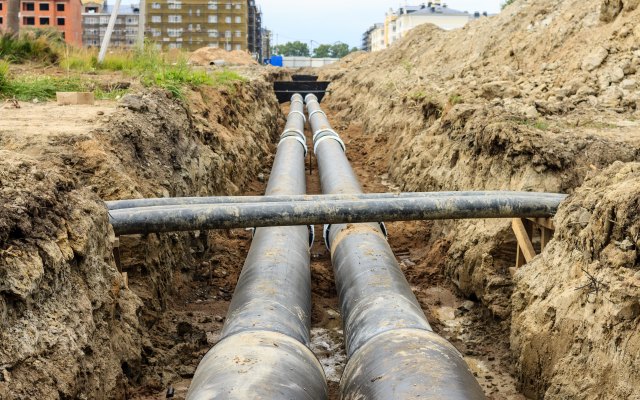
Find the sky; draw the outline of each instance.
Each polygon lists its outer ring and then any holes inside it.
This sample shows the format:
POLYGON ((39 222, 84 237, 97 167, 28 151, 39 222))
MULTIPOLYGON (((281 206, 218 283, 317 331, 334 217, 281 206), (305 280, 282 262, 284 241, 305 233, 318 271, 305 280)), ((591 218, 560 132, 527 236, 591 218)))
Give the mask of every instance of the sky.
MULTIPOLYGON (((290 41, 300 40, 311 45, 315 48, 318 43, 332 44, 338 41, 347 43, 352 47, 360 47, 362 34, 372 25, 377 22, 383 22, 385 13, 390 7, 396 9, 403 4, 418 5, 429 1, 419 0, 411 1, 399 0, 257 0, 257 4, 261 6, 263 14, 263 25, 272 31, 274 44, 281 44, 290 41)), ((499 13, 502 0, 450 0, 445 2, 450 8, 462 11, 486 11, 490 13, 499 13)))

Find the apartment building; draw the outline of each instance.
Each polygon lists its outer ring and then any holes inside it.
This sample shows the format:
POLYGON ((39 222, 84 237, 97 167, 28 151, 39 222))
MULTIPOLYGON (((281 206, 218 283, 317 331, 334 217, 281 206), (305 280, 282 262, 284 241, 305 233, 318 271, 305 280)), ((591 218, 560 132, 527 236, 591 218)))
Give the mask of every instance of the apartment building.
POLYGON ((247 0, 248 8, 248 51, 253 55, 255 59, 261 62, 263 53, 262 48, 262 13, 260 7, 256 5, 255 0, 247 0))
POLYGON ((194 50, 205 46, 223 48, 227 50, 248 50, 248 0, 146 0, 146 7, 147 37, 156 42, 158 46, 164 49, 181 48, 188 50, 194 50))
POLYGON ((488 14, 478 12, 471 14, 466 11, 460 11, 449 8, 446 4, 438 1, 434 1, 415 6, 405 6, 395 10, 391 9, 386 13, 384 23, 375 24, 365 35, 369 36, 371 43, 371 51, 379 51, 387 48, 400 39, 407 35, 409 31, 418 26, 423 24, 430 23, 446 30, 461 28, 471 20, 488 14))
POLYGON ((377 23, 373 25, 363 34, 362 41, 361 50, 370 52, 371 50, 372 52, 373 33, 377 30, 384 27, 384 24, 380 23, 377 23))
MULTIPOLYGON (((81 0, 22 0, 20 6, 20 21, 21 27, 28 28, 55 28, 61 32, 67 43, 80 46, 82 45, 82 24, 81 20, 82 8, 81 0)), ((4 30, 6 23, 7 6, 8 0, 0 0, 0 30, 4 30)))
MULTIPOLYGON (((96 0, 83 0, 82 24, 83 30, 83 45, 87 47, 99 47, 105 35, 110 17, 113 9, 106 1, 96 0)), ((119 47, 123 48, 136 46, 137 40, 139 25, 139 16, 140 12, 138 3, 120 7, 110 42, 110 48, 119 47)))
POLYGON ((263 63, 271 58, 271 46, 272 32, 265 28, 261 28, 261 41, 262 41, 260 62, 263 63))

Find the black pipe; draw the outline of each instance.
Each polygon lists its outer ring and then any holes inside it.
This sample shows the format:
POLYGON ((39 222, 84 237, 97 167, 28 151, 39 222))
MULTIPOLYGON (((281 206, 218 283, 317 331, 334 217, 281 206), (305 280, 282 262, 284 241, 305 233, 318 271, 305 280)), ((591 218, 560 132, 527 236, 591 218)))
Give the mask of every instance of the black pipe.
MULTIPOLYGON (((304 226, 290 226, 257 229, 248 255, 235 290, 221 335, 221 340, 207 354, 199 364, 186 397, 191 400, 218 399, 310 399, 327 399, 328 391, 322 366, 310 350, 311 284, 308 228, 304 226)), ((299 131, 303 136, 304 118, 300 95, 292 97, 291 112, 277 152, 266 192, 268 196, 287 195, 300 195, 306 193, 305 160, 306 145, 296 136, 288 133, 299 131)))
POLYGON ((150 207, 162 207, 186 205, 202 205, 227 204, 281 202, 320 201, 351 200, 368 200, 404 198, 410 198, 446 196, 456 195, 461 196, 477 196, 487 194, 516 195, 524 193, 530 193, 534 194, 538 197, 555 197, 559 194, 536 192, 520 192, 502 191, 498 192, 482 191, 480 192, 414 192, 392 193, 345 194, 333 195, 289 195, 267 196, 231 196, 197 197, 159 198, 132 199, 126 200, 106 201, 107 208, 110 210, 115 210, 150 207))
MULTIPOLYGON (((503 195, 498 192, 477 195, 461 194, 413 198, 383 198, 375 200, 352 200, 245 203, 153 207, 113 210, 108 213, 116 235, 143 234, 147 233, 198 230, 300 225, 394 221, 452 219, 530 217, 549 217, 554 215, 559 205, 567 197, 563 195, 540 195, 524 192, 519 194, 503 195)), ((326 175, 321 174, 321 179, 324 183, 326 175)), ((319 160, 319 164, 325 163, 319 160)))
MULTIPOLYGON (((348 361, 340 383, 341 398, 377 400, 398 399, 485 399, 482 390, 460 354, 451 344, 434 333, 402 272, 390 247, 378 224, 331 225, 328 235, 342 315, 348 361)), ((345 154, 345 146, 338 134, 333 131, 315 96, 309 95, 305 98, 314 135, 314 148, 318 162, 323 193, 361 193, 361 188, 345 154)), ((469 217, 477 212, 485 217, 484 208, 486 204, 479 208, 471 207, 461 214, 469 217)), ((460 210, 458 200, 446 201, 442 211, 454 204, 455 214, 460 210)), ((470 206, 474 201, 464 198, 463 203, 470 206)))

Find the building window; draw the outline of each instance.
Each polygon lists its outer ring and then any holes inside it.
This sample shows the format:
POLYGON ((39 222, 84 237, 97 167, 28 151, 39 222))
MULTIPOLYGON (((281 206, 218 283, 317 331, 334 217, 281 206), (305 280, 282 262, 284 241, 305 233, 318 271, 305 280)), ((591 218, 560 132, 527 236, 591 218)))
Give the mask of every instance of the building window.
POLYGON ((182 6, 181 2, 169 2, 168 5, 168 9, 181 9, 182 7, 182 6))
POLYGON ((152 3, 152 9, 161 9, 161 4, 157 2, 153 2, 155 3, 152 3))
POLYGON ((56 11, 60 12, 64 12, 65 10, 65 4, 61 3, 57 3, 56 6, 56 11))
POLYGON ((211 23, 218 23, 218 16, 216 15, 211 15, 209 16, 208 17, 208 22, 211 23))
POLYGON ((232 20, 230 16, 226 16, 228 17, 225 17, 225 23, 229 24, 233 21, 232 20))
POLYGON ((209 42, 208 47, 214 48, 218 48, 219 47, 219 43, 215 42, 211 43, 210 44, 209 42))
POLYGON ((242 5, 240 4, 236 4, 235 7, 238 11, 239 10, 242 8, 242 5))
POLYGON ((236 16, 235 18, 235 22, 237 23, 241 23, 242 22, 242 18, 240 16, 236 16))
POLYGON ((3 8, 3 4, 1 1, 0 3, 0 10, 1 12, 3 8))
POLYGON ((171 23, 181 23, 182 21, 181 15, 169 15, 168 18, 168 22, 171 23))
POLYGON ((50 19, 47 17, 40 17, 39 22, 40 25, 50 25, 50 19))
POLYGON ((225 38, 231 38, 232 36, 232 32, 230 31, 225 31, 225 38))
POLYGON ((60 26, 64 26, 65 24, 65 18, 57 18, 57 25, 60 26))
POLYGON ((242 50, 242 45, 238 44, 236 44, 236 50, 242 50))
POLYGON ((169 37, 181 37, 182 35, 182 29, 167 29, 167 33, 169 37))
POLYGON ((49 3, 40 3, 39 6, 39 10, 42 11, 49 11, 49 3))
POLYGON ((219 36, 219 32, 215 29, 209 29, 208 31, 208 35, 209 37, 218 38, 219 36))
MULTIPOLYGON (((0 25, 3 24, 3 17, 0 16, 0 25)), ((0 11, 2 9, 1 6, 1 2, 0 5, 0 11)))
POLYGON ((242 37, 242 32, 240 31, 236 31, 235 34, 236 37, 238 38, 242 37))
POLYGON ((157 37, 161 36, 161 30, 156 28, 151 28, 151 33, 152 37, 157 37))
POLYGON ((162 17, 160 16, 155 15, 151 17, 151 22, 154 23, 161 23, 162 21, 162 17))
POLYGON ((232 8, 232 4, 228 3, 225 5, 225 7, 228 11, 229 10, 232 8))
POLYGON ((22 10, 25 11, 35 11, 35 7, 34 3, 23 3, 23 7, 22 10))
POLYGON ((216 1, 209 1, 208 4, 208 9, 213 10, 217 10, 218 8, 218 2, 216 1))
POLYGON ((35 17, 24 17, 23 20, 23 25, 27 26, 28 25, 35 25, 35 17))

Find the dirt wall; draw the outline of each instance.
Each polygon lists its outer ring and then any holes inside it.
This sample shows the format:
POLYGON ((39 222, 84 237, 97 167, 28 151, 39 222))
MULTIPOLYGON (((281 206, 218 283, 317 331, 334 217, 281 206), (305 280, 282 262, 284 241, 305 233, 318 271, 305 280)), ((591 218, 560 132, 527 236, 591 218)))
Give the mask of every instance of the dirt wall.
MULTIPOLYGON (((56 108, 48 105, 14 112, 38 112, 29 125, 39 129, 3 130, 0 142, 0 319, 0 398, 123 398, 162 367, 149 368, 149 358, 157 345, 149 334, 152 327, 161 322, 169 296, 180 289, 183 281, 200 263, 198 251, 215 251, 206 233, 172 234, 122 238, 120 252, 122 263, 119 271, 112 254, 114 237, 102 199, 162 196, 237 194, 262 170, 264 161, 269 159, 282 117, 266 77, 224 88, 206 88, 190 93, 186 102, 179 101, 160 91, 126 95, 114 110, 109 108, 71 130, 55 129, 56 108), (121 271, 129 273, 129 290, 123 287, 121 271), (50 121, 51 129, 39 124, 39 118, 50 121)), ((80 108, 78 118, 83 119, 96 109, 80 108)))

